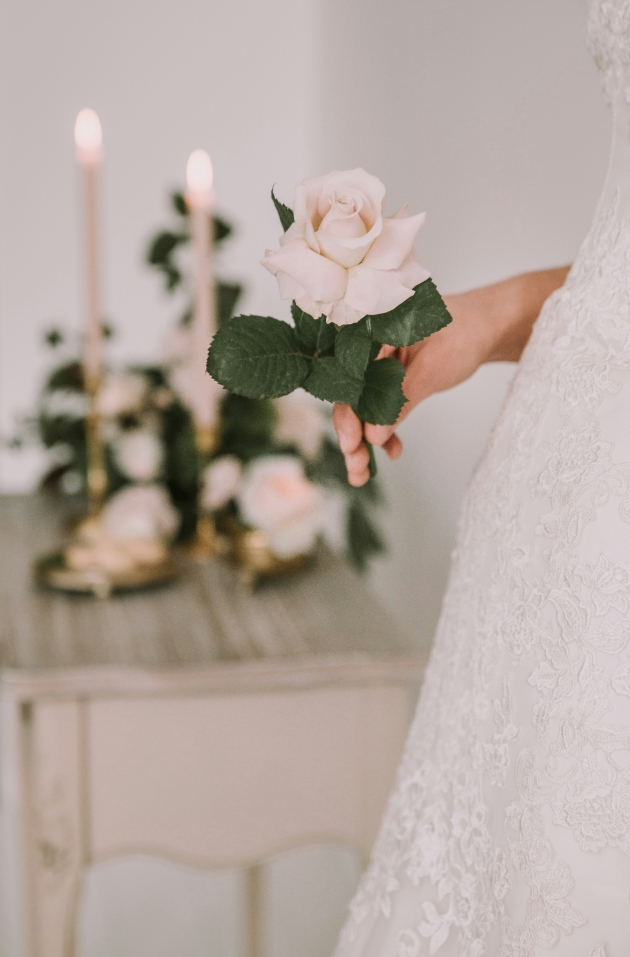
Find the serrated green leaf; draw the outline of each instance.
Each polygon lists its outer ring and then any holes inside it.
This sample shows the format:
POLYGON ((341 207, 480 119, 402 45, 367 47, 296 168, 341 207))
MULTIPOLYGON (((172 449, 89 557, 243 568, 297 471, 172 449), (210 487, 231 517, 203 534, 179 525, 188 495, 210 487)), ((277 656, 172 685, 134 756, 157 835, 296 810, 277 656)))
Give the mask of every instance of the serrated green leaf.
POLYGON ((327 322, 325 316, 315 319, 300 309, 294 301, 291 307, 291 312, 294 322, 297 337, 303 349, 308 355, 319 356, 325 355, 333 350, 337 333, 335 326, 327 322))
POLYGON ((282 228, 285 233, 294 222, 294 214, 292 210, 276 198, 273 187, 271 193, 271 197, 281 222, 282 228))
POLYGON ((365 373, 365 385, 356 407, 356 412, 362 421, 379 425, 391 425, 395 423, 406 399, 401 387, 405 372, 404 368, 395 358, 385 358, 368 363, 365 373))
POLYGON ((335 357, 324 357, 312 361, 310 374, 304 383, 304 388, 318 398, 326 401, 346 403, 353 405, 357 403, 362 392, 363 386, 363 381, 351 375, 335 357))
POLYGON ((414 295, 390 312, 370 317, 372 337, 379 342, 398 347, 409 346, 448 325, 452 320, 443 300, 431 279, 427 280, 415 287, 414 295))
POLYGON ((216 333, 209 350, 207 368, 211 376, 227 389, 239 395, 257 399, 274 398, 288 394, 303 384, 310 370, 310 363, 301 350, 294 330, 286 323, 271 317, 241 316, 227 321, 216 333))
POLYGON ((364 322, 342 327, 337 334, 335 342, 335 355, 350 374, 358 378, 362 378, 370 357, 372 345, 364 322))

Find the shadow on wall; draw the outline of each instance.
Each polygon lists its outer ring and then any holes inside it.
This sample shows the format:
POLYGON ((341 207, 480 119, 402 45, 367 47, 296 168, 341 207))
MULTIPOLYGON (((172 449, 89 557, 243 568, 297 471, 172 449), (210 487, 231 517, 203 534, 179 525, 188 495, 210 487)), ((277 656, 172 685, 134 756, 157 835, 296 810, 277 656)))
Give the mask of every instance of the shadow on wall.
MULTIPOLYGON (((605 173, 609 119, 595 68, 585 45, 586 2, 534 0, 526 5, 487 0, 465 5, 457 0, 322 0, 320 32, 322 80, 318 169, 349 168, 362 164, 387 184, 390 213, 408 200, 412 212, 427 211, 427 222, 418 237, 417 250, 443 293, 466 289, 524 271, 571 262, 587 229, 605 173)), ((377 592, 425 644, 431 639, 440 606, 462 497, 503 400, 514 369, 506 367, 481 369, 471 381, 426 403, 400 430, 407 449, 401 462, 381 469, 387 481, 390 556, 373 577, 377 592)))

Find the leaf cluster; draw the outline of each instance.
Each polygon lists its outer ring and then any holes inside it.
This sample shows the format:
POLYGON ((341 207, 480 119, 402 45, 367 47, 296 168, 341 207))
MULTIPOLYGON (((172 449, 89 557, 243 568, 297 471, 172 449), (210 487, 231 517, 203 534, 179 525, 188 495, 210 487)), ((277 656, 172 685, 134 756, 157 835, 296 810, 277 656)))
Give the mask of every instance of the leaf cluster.
POLYGON ((252 399, 267 399, 282 396, 301 386, 319 399, 350 404, 363 421, 383 425, 394 424, 406 400, 402 388, 404 368, 395 358, 377 358, 383 344, 399 347, 408 346, 443 328, 451 319, 433 281, 429 279, 416 287, 412 297, 390 313, 365 318, 352 325, 338 327, 326 321, 326 317, 313 318, 292 303, 293 326, 271 317, 241 316, 225 322, 213 340, 208 357, 208 372, 223 386, 233 392, 252 399))

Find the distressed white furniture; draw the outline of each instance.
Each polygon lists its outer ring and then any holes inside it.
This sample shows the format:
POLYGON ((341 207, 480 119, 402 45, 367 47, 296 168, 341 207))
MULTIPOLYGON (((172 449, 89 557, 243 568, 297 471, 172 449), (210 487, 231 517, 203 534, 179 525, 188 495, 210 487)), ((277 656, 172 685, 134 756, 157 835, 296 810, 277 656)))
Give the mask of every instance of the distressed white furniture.
POLYGON ((240 590, 232 571, 219 562, 201 566, 181 558, 181 580, 171 588, 102 601, 35 590, 29 577, 32 556, 56 541, 59 517, 43 497, 0 497, 1 814, 3 871, 1 933, 6 957, 72 957, 77 908, 85 869, 94 862, 139 852, 210 868, 241 865, 249 872, 249 954, 260 956, 261 891, 264 859, 283 849, 322 841, 354 846, 366 859, 394 776, 408 724, 412 694, 421 677, 423 662, 358 580, 337 560, 322 552, 314 570, 247 594, 240 590))

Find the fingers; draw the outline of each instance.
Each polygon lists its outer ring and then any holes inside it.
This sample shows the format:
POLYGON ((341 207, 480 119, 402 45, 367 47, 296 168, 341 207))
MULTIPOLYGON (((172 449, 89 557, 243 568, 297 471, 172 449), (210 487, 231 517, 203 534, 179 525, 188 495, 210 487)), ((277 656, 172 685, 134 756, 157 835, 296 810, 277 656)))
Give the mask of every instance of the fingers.
POLYGON ((338 403, 334 405, 333 412, 333 423, 338 436, 340 449, 345 454, 350 454, 356 452, 363 440, 363 431, 362 424, 350 406, 338 403))
POLYGON ((365 425, 365 438, 374 445, 383 446, 387 443, 394 433, 394 426, 379 426, 367 423, 365 425))
MULTIPOLYGON (((335 404, 333 411, 333 422, 338 435, 340 448, 343 453, 348 474, 348 482, 357 488, 369 480, 369 453, 363 441, 363 425, 349 405, 335 404)), ((399 459, 403 448, 402 443, 391 427, 377 426, 365 424, 365 437, 373 444, 382 446, 391 460, 399 459)))
POLYGON ((369 478, 369 454, 365 445, 362 442, 360 446, 355 452, 345 455, 345 461, 348 474, 348 480, 350 484, 356 487, 363 485, 369 478))
POLYGON ((395 461, 401 456, 403 449, 403 443, 395 433, 382 445, 385 451, 390 459, 395 461))

